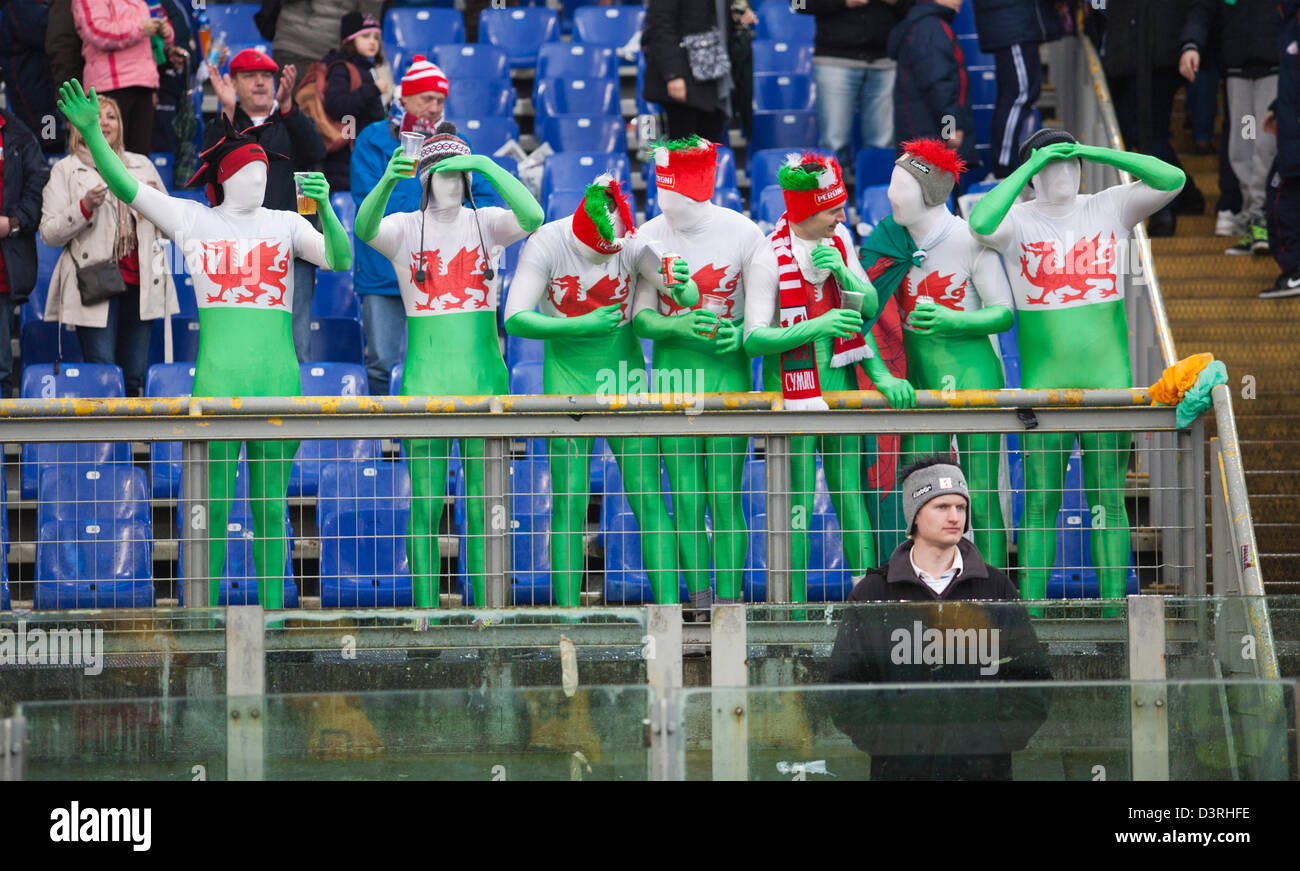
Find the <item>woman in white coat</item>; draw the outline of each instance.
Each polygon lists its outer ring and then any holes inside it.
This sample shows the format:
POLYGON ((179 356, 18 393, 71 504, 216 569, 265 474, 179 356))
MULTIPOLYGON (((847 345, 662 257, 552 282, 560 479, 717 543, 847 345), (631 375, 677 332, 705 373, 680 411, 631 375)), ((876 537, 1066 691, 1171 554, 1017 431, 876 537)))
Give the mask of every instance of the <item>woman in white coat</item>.
MULTIPOLYGON (((145 382, 152 320, 179 310, 164 238, 152 223, 138 216, 107 191, 78 132, 69 131, 69 155, 55 164, 44 190, 40 234, 47 245, 65 247, 54 268, 43 316, 44 320, 76 325, 85 362, 115 364, 122 368, 128 395, 140 395, 145 382), (117 264, 126 291, 94 304, 84 304, 78 281, 78 268, 108 261, 117 264)), ((100 96, 100 129, 134 177, 163 192, 162 180, 148 156, 124 151, 120 111, 113 99, 100 96)))

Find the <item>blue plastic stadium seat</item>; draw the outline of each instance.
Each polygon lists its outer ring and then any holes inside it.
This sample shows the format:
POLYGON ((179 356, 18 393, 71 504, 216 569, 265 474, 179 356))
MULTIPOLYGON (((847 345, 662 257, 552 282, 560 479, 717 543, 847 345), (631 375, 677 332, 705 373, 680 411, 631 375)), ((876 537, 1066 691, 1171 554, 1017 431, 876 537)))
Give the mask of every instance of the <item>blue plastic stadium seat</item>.
POLYGON ((754 111, 753 116, 753 134, 750 143, 755 150, 774 148, 802 149, 814 147, 818 140, 817 125, 815 113, 811 111, 798 112, 786 111, 754 111))
POLYGON ((994 56, 983 53, 979 47, 978 38, 972 34, 967 36, 959 36, 959 43, 968 74, 974 71, 980 72, 994 70, 996 65, 996 60, 994 56))
MULTIPOLYGON (((635 90, 636 94, 636 110, 638 115, 661 115, 661 107, 656 103, 652 103, 644 99, 645 54, 642 52, 637 55, 637 74, 635 90)), ((657 131, 648 138, 654 138, 664 131, 657 131)))
MULTIPOLYGON (((1071 455, 1067 466, 1061 507, 1057 515, 1056 550, 1053 567, 1048 576, 1046 594, 1047 598, 1098 598, 1100 594, 1099 576, 1092 559, 1090 547, 1092 517, 1083 487, 1082 458, 1076 446, 1071 455)), ((1125 594, 1139 593, 1139 585, 1130 550, 1125 594)))
MULTIPOLYGON (((61 367, 56 376, 52 366, 43 364, 25 367, 22 374, 21 397, 26 398, 60 398, 83 397, 118 398, 124 395, 123 374, 116 365, 78 363, 61 367)), ((74 442, 76 443, 26 444, 22 445, 21 491, 24 499, 35 498, 40 470, 61 465, 131 461, 130 444, 125 442, 74 442)))
POLYGON ((328 318, 313 318, 311 322, 311 355, 313 361, 344 362, 364 365, 364 337, 361 324, 352 318, 328 318))
POLYGON ((781 39, 793 42, 811 43, 815 37, 817 20, 813 15, 796 13, 790 0, 765 0, 755 9, 759 20, 755 33, 756 39, 769 40, 781 39))
MULTIPOLYGON (((181 442, 150 442, 150 463, 151 491, 154 498, 178 498, 181 492, 181 442)), ((187 397, 192 395, 195 367, 193 363, 163 363, 150 366, 146 379, 145 393, 146 397, 187 397)))
MULTIPOLYGON (((643 560, 639 527, 627 499, 619 468, 611 452, 601 457, 604 496, 601 504, 599 532, 605 552, 604 598, 607 603, 621 602, 626 603, 655 602, 643 560)), ((672 511, 671 493, 665 472, 660 480, 670 515, 672 511)), ((679 576, 679 595, 684 600, 690 598, 684 579, 679 576)))
POLYGON ((316 272, 316 281, 312 302, 312 316, 317 318, 338 317, 360 321, 361 317, 360 297, 353 291, 352 271, 336 272, 321 269, 316 272))
POLYGON ((617 58, 612 49, 571 43, 548 42, 542 45, 537 53, 537 66, 535 74, 537 78, 553 77, 560 78, 609 79, 618 77, 617 58))
MULTIPOLYGON (((171 315, 173 362, 196 362, 200 333, 198 315, 171 315)), ((150 344, 148 358, 150 365, 165 363, 165 333, 162 318, 153 320, 150 335, 150 344)))
POLYGON ((986 107, 993 106, 996 102, 997 84, 995 70, 970 71, 968 76, 970 87, 972 106, 977 107, 986 107))
POLYGON ((507 334, 506 339, 505 361, 508 369, 513 369, 516 364, 523 362, 539 362, 544 360, 544 340, 521 337, 507 334))
POLYGON ((573 20, 575 42, 617 48, 626 44, 642 29, 646 8, 637 6, 592 6, 579 7, 575 10, 573 20))
POLYGON ((511 547, 512 599, 517 604, 551 604, 553 599, 549 556, 552 507, 552 482, 548 462, 543 458, 519 460, 511 462, 511 547))
POLYGON ((85 608, 129 608, 150 607, 155 603, 152 576, 152 537, 148 524, 139 520, 107 519, 95 522, 55 521, 44 524, 40 529, 36 547, 35 590, 35 608, 42 610, 85 608))
POLYGON ((356 203, 349 192, 336 192, 330 195, 330 203, 340 221, 346 229, 351 230, 355 221, 357 207, 356 203))
MULTIPOLYGON (((328 462, 346 460, 373 460, 381 457, 380 442, 376 439, 353 440, 302 440, 291 469, 288 490, 290 496, 314 496, 317 492, 321 467, 328 462)), ((368 381, 364 367, 351 363, 301 363, 300 371, 303 396, 355 396, 368 395, 368 381)))
POLYGON ((756 40, 751 43, 753 54, 753 67, 755 75, 766 73, 789 73, 812 74, 813 46, 811 42, 795 42, 784 40, 756 40))
POLYGON ((545 392, 543 385, 543 365, 541 361, 531 361, 520 363, 510 369, 510 393, 514 395, 526 395, 541 394, 545 392))
POLYGON ((545 210, 545 216, 547 221, 559 220, 572 215, 583 198, 585 192, 579 188, 571 190, 556 190, 551 192, 547 198, 545 210))
POLYGON ((46 245, 39 234, 36 241, 37 251, 37 282, 32 294, 33 301, 39 298, 40 304, 37 314, 42 314, 47 293, 48 286, 58 259, 64 248, 46 245))
POLYGON ((166 152, 154 152, 150 154, 150 158, 161 178, 164 186, 169 192, 173 185, 173 154, 166 152))
POLYGON ((991 106, 982 108, 977 107, 972 110, 974 121, 977 142, 982 145, 987 145, 990 143, 991 125, 994 110, 991 106))
POLYGON ((868 148, 857 152, 856 165, 855 185, 860 189, 864 187, 889 184, 897 155, 893 148, 868 148))
MULTIPOLYGON (((763 151, 751 151, 748 169, 750 179, 751 191, 756 190, 761 191, 768 186, 778 184, 779 169, 785 162, 792 149, 788 148, 775 148, 763 151)), ((815 147, 799 148, 800 152, 807 151, 827 157, 834 157, 833 152, 815 147)))
POLYGON ((964 3, 961 8, 957 13, 951 26, 955 34, 962 36, 974 35, 977 33, 975 23, 974 4, 964 3))
MULTIPOLYGON (((423 8, 392 8, 384 15, 383 38, 385 53, 391 54, 390 48, 399 51, 408 59, 416 53, 425 54, 434 44, 465 43, 464 19, 461 12, 453 9, 423 8)), ((401 73, 394 68, 399 78, 401 73)))
POLYGON ((37 519, 38 526, 57 521, 92 523, 109 520, 140 520, 146 524, 150 522, 148 478, 143 469, 127 464, 84 465, 54 468, 39 477, 37 519))
POLYGON ((509 76, 509 68, 506 54, 494 46, 472 43, 447 43, 433 46, 430 59, 441 68, 449 80, 458 82, 472 78, 496 79, 509 76))
MULTIPOLYGON (((9 534, 7 514, 7 500, 6 487, 0 487, 0 558, 0 575, 0 610, 9 610, 11 606, 8 582, 8 570, 9 534)), ((0 475, 3 475, 3 463, 0 459, 0 475)))
MULTIPOLYGON (((841 535, 819 457, 812 513, 808 525, 809 554, 806 581, 807 601, 844 601, 852 587, 852 577, 844 557, 841 535)), ((751 460, 746 467, 745 486, 753 489, 746 491, 743 503, 750 529, 750 535, 744 583, 745 598, 749 601, 766 601, 766 515, 763 501, 765 492, 762 462, 751 460)))
POLYGON ((756 221, 770 230, 780 218, 786 209, 782 187, 778 185, 768 185, 762 189, 754 215, 756 221))
POLYGON ((446 113, 462 117, 504 116, 513 118, 516 96, 514 86, 508 76, 494 79, 466 77, 456 80, 447 104, 446 113))
POLYGON ((543 174, 541 186, 541 199, 544 203, 552 191, 559 190, 583 189, 602 173, 608 173, 629 188, 631 177, 631 165, 626 153, 596 153, 584 151, 567 151, 549 156, 543 165, 543 174))
POLYGON ((543 78, 536 81, 533 93, 533 105, 538 124, 555 115, 584 115, 592 117, 606 115, 621 117, 621 108, 618 79, 591 79, 575 78, 569 79, 543 78))
POLYGON ((859 221, 873 226, 885 217, 892 214, 892 208, 887 198, 888 184, 863 187, 859 189, 857 205, 859 221))
POLYGON ((813 80, 811 75, 788 73, 754 75, 753 106, 754 110, 781 111, 811 111, 814 107, 814 93, 813 80))
POLYGON ((322 467, 317 513, 321 531, 321 594, 323 607, 384 606, 409 606, 412 602, 412 588, 406 551, 406 536, 411 500, 410 480, 404 462, 369 461, 329 463, 322 467))
POLYGON ((505 51, 511 68, 533 67, 536 63, 539 49, 542 45, 559 39, 558 17, 553 10, 542 8, 524 8, 492 9, 481 10, 479 20, 479 42, 493 45, 505 51))
POLYGON ((41 321, 31 310, 30 303, 23 305, 20 317, 20 349, 23 366, 53 363, 56 358, 61 337, 62 357, 63 363, 79 363, 84 359, 75 325, 63 324, 61 331, 58 323, 41 321))
POLYGON ((600 152, 626 152, 626 133, 623 119, 619 116, 592 116, 577 114, 573 115, 552 115, 545 118, 541 126, 540 140, 549 143, 555 151, 577 150, 600 152))
POLYGON ((490 155, 500 148, 511 139, 518 139, 519 135, 518 125, 511 116, 482 116, 449 118, 465 136, 471 139, 476 153, 490 155))
POLYGON ((214 41, 223 31, 226 35, 226 42, 231 45, 264 42, 253 19, 253 15, 257 12, 257 7, 247 3, 231 3, 229 4, 210 4, 206 7, 212 36, 214 41))

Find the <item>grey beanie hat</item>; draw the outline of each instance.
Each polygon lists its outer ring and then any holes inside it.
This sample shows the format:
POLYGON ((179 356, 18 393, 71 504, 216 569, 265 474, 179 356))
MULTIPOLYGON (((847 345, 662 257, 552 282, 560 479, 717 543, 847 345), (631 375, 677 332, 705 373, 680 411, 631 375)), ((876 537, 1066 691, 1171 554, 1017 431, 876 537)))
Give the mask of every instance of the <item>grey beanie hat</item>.
POLYGON ((895 160, 895 165, 903 169, 915 178, 921 187, 924 204, 928 207, 934 207, 946 201, 956 183, 956 176, 936 166, 920 156, 905 151, 895 160))
POLYGON ((945 464, 936 464, 913 472, 900 484, 907 532, 911 533, 916 515, 925 504, 941 495, 954 494, 962 496, 966 500, 968 511, 966 527, 969 528, 969 515, 970 497, 967 484, 961 469, 957 465, 945 464))

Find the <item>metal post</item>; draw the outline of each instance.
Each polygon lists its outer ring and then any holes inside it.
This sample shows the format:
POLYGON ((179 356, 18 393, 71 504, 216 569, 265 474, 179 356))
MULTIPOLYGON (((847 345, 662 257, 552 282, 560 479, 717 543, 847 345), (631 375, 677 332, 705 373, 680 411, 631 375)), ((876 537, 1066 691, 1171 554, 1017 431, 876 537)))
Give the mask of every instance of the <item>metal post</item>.
POLYGON ((1241 592, 1246 595, 1262 597, 1265 593, 1258 558, 1258 551, 1245 482, 1230 391, 1226 385, 1217 385, 1212 392, 1217 429, 1221 443, 1222 473, 1226 490, 1229 512, 1234 528, 1233 540, 1236 548, 1234 560, 1242 576, 1241 592))
POLYGON ((1222 459, 1219 440, 1216 436, 1210 440, 1211 531, 1212 541, 1212 565, 1215 594, 1219 596, 1240 594, 1240 578, 1235 566, 1231 527, 1229 523, 1225 489, 1222 471, 1222 459))
POLYGON ((712 617, 712 707, 712 776, 715 781, 744 781, 748 779, 748 723, 747 676, 746 612, 743 604, 715 606, 712 617))
POLYGON ((1179 457, 1184 470, 1180 479, 1185 484, 1180 494, 1187 520, 1192 528, 1186 530, 1183 549, 1185 570, 1184 575, 1188 582, 1183 585, 1184 594, 1194 596, 1205 596, 1207 592, 1206 573, 1206 546, 1204 421, 1199 417, 1188 430, 1179 431, 1180 448, 1179 457))
POLYGON ((653 691, 650 720, 651 778, 655 780, 667 780, 673 778, 676 768, 674 764, 676 727, 674 716, 675 691, 682 687, 682 605, 646 605, 647 621, 647 636, 643 639, 647 668, 647 680, 653 691))
POLYGON ((1130 712, 1132 771, 1132 780, 1169 780, 1169 759, 1166 684, 1166 634, 1163 596, 1138 596, 1127 597, 1129 641, 1130 712))
POLYGON ((194 440, 182 442, 182 457, 183 509, 181 536, 184 543, 184 557, 182 569, 186 607, 203 608, 209 607, 209 582, 208 551, 210 536, 208 497, 208 468, 209 446, 207 442, 194 440))
POLYGON ((265 717, 265 623, 263 610, 259 605, 227 607, 226 641, 227 747, 227 779, 232 780, 261 780, 263 776, 264 745, 263 724, 265 717))
POLYGON ((509 600, 508 553, 511 520, 509 513, 509 479, 506 465, 509 455, 509 440, 502 438, 486 438, 484 444, 485 554, 485 595, 487 608, 506 608, 509 600))
POLYGON ((19 781, 24 780, 25 720, 20 713, 12 717, 0 720, 0 782, 9 781, 19 781))
POLYGON ((771 604, 790 603, 792 598, 791 559, 791 506, 790 437, 786 435, 770 435, 765 438, 766 498, 767 526, 767 576, 766 601, 771 604))

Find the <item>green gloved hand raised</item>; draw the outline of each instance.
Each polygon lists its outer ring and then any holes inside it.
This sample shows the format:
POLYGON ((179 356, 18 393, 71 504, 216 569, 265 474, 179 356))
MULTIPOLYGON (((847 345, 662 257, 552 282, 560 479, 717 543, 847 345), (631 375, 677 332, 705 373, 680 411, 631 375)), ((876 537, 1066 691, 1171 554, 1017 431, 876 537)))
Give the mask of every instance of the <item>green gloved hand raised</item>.
POLYGON ((485 155, 472 154, 451 156, 440 161, 432 167, 434 172, 478 172, 485 176, 515 215, 520 227, 530 234, 544 223, 544 211, 520 181, 485 155))
POLYGON ((346 271, 352 267, 352 254, 347 232, 343 227, 332 207, 329 185, 322 172, 303 173, 302 194, 318 203, 317 211, 321 221, 322 234, 324 238, 327 266, 332 271, 346 271))
POLYGON ((381 182, 389 181, 396 182, 414 178, 418 161, 406 154, 404 148, 399 145, 394 151, 385 169, 381 182))
POLYGON ((56 104, 72 126, 80 132, 86 144, 87 148, 109 191, 120 200, 129 204, 134 201, 140 184, 130 173, 104 137, 99 125, 100 107, 95 89, 91 88, 87 95, 78 79, 71 79, 60 86, 56 104))
MULTIPOLYGON (((698 303, 700 296, 698 287, 694 281, 687 261, 681 258, 676 258, 673 262, 672 267, 674 283, 666 286, 677 305, 689 309, 698 303)), ((665 272, 661 265, 658 271, 661 275, 665 272)))

